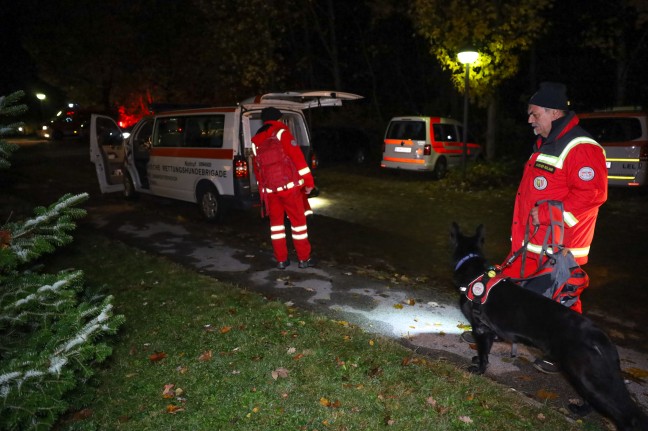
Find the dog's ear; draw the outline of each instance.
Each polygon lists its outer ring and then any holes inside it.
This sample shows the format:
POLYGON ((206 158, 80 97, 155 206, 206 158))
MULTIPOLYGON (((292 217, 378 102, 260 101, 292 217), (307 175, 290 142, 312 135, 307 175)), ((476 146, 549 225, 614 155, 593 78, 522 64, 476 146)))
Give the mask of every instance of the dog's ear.
POLYGON ((485 229, 483 224, 481 224, 477 227, 476 232, 476 243, 480 250, 483 250, 484 245, 485 241, 484 232, 485 229))

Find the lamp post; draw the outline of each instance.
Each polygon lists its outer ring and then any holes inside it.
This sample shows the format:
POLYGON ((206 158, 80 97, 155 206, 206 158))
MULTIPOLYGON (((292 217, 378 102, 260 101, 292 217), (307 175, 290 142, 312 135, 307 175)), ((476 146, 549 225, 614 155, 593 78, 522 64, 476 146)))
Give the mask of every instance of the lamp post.
POLYGON ((43 107, 43 102, 46 98, 46 95, 43 93, 36 93, 36 96, 39 101, 40 105, 40 117, 41 123, 44 122, 43 107))
POLYGON ((470 65, 476 61, 479 55, 477 52, 471 49, 465 49, 458 53, 458 58, 459 62, 465 65, 465 78, 464 101, 463 124, 462 159, 462 172, 464 176, 465 174, 467 162, 467 151, 468 129, 468 110, 469 88, 469 81, 470 65))

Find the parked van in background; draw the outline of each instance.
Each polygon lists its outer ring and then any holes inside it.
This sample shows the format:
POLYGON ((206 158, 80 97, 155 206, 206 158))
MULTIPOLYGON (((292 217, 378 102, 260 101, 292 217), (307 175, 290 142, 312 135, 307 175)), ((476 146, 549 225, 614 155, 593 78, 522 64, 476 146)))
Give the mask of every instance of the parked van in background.
POLYGON ((646 172, 648 165, 648 112, 643 112, 626 108, 617 108, 609 110, 584 113, 578 114, 580 125, 593 136, 596 141, 604 147, 606 154, 606 161, 608 172, 608 186, 614 186, 631 187, 646 186, 648 180, 646 172))
MULTIPOLYGON (((390 120, 384 137, 383 152, 381 167, 391 169, 399 169, 432 172, 436 179, 444 178, 449 168, 461 165, 463 154, 463 128, 460 122, 455 120, 441 117, 413 116, 409 117, 395 117, 390 120)), ((467 145, 467 157, 472 161, 483 157, 482 148, 469 136, 469 141, 467 145)))
POLYGON ((248 208, 260 201, 252 166, 251 138, 262 125, 260 116, 262 108, 274 106, 283 112, 282 119, 301 146, 307 160, 313 160, 308 127, 302 111, 309 108, 341 105, 343 100, 354 100, 362 97, 354 94, 326 91, 273 93, 245 100, 236 106, 193 109, 164 112, 139 120, 126 140, 113 118, 93 114, 90 129, 90 157, 96 168, 100 188, 103 193, 122 192, 128 199, 142 193, 196 203, 207 221, 220 220, 226 208, 248 208))

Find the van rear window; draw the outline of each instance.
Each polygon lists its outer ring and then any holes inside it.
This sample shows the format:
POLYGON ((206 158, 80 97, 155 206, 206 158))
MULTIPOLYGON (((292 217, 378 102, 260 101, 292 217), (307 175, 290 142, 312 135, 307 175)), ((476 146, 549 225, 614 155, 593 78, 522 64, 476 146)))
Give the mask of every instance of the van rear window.
POLYGON ((419 140, 426 140, 426 123, 423 121, 392 121, 389 126, 386 135, 386 139, 419 140))
POLYGON ((630 141, 641 138, 641 125, 638 118, 580 118, 579 123, 586 131, 590 133, 595 140, 600 143, 630 141))

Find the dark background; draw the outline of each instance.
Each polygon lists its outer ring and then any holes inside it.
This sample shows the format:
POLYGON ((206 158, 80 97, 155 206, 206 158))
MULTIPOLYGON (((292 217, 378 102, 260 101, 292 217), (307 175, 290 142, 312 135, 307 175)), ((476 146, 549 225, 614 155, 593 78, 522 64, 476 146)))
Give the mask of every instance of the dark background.
MULTIPOLYGON (((336 110, 313 114, 315 123, 342 123, 367 130, 378 142, 391 116, 417 114, 462 118, 463 95, 454 88, 451 77, 430 52, 430 43, 417 34, 411 9, 414 1, 380 0, 287 0, 281 1, 133 0, 31 0, 15 1, 3 0, 0 12, 0 95, 25 90, 24 102, 31 108, 25 120, 33 122, 53 116, 69 100, 91 109, 116 112, 121 109, 139 116, 150 103, 185 103, 230 104, 262 92, 313 89, 341 90, 363 95, 365 99, 336 110), (37 91, 48 95, 42 104, 34 97, 37 91)), ((648 89, 644 73, 648 65, 648 0, 589 0, 543 1, 550 6, 538 12, 538 19, 546 20, 543 34, 525 50, 518 52, 519 71, 497 88, 497 154, 512 153, 522 139, 532 141, 524 114, 527 99, 544 79, 567 83, 573 108, 578 111, 621 105, 645 105, 648 89)), ((470 129, 482 142, 486 138, 486 105, 471 99, 470 129)), ((520 1, 498 1, 502 4, 524 4, 520 1)), ((449 7, 457 1, 441 2, 449 7)))

